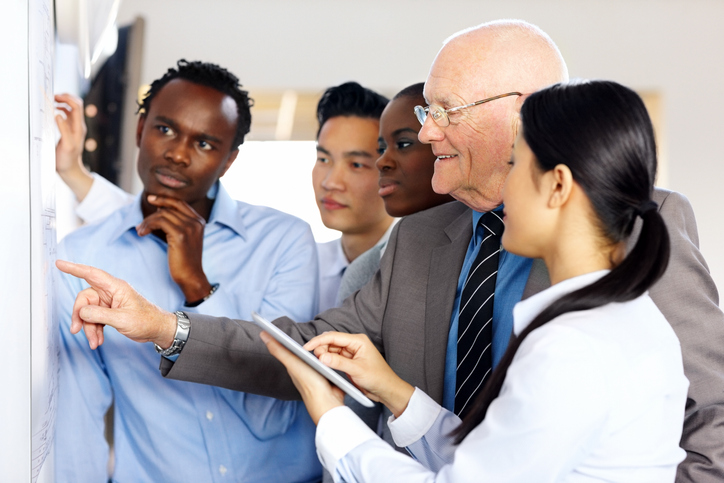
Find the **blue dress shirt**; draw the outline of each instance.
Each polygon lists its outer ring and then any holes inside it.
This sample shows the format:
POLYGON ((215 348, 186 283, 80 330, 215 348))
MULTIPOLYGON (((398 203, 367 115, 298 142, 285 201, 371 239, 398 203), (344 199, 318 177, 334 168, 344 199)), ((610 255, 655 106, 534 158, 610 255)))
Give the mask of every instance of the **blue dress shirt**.
MULTIPOLYGON (((521 257, 501 249, 495 292, 493 314, 493 341, 492 346, 493 368, 497 365, 507 348, 513 328, 513 308, 521 299, 532 265, 532 259, 521 257)), ((464 283, 481 246, 483 233, 477 224, 484 213, 473 211, 473 228, 474 234, 469 244, 459 278, 456 293, 451 319, 447 347, 444 377, 443 400, 443 407, 450 411, 454 411, 454 399, 456 388, 457 348, 459 305, 464 283)), ((502 205, 497 211, 503 210, 502 205)))
MULTIPOLYGON (((302 402, 284 401, 193 383, 164 379, 158 371, 159 357, 151 343, 133 343, 111 328, 105 330, 105 343, 95 351, 90 350, 84 334, 70 335, 69 328, 71 311, 76 294, 88 285, 62 273, 56 283, 61 338, 57 428, 55 442, 56 482, 107 482, 108 447, 104 438, 104 414, 114 401, 115 482, 221 482, 318 481, 322 473, 313 442, 315 428, 302 402)), ((143 220, 139 198, 98 223, 83 227, 67 236, 58 247, 58 258, 96 266, 131 283, 135 289, 161 308, 236 318, 248 318, 253 309, 271 320, 285 314, 297 320, 309 320, 317 311, 318 282, 316 249, 310 228, 303 221, 269 208, 233 201, 222 187, 219 191, 204 233, 202 266, 210 282, 221 284, 211 298, 194 308, 184 307, 184 295, 169 274, 166 243, 152 235, 139 238, 134 227, 143 220)))

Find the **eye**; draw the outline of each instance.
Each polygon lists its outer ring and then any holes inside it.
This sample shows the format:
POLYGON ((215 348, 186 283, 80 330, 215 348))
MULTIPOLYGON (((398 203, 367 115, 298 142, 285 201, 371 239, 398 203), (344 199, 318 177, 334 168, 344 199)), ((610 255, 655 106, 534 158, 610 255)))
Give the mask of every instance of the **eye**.
POLYGON ((398 150, 402 150, 409 147, 413 145, 413 142, 406 140, 401 140, 396 143, 396 146, 398 150))
POLYGON ((198 143, 200 149, 207 151, 213 150, 213 146, 207 141, 203 140, 200 140, 198 143))
POLYGON ((317 157, 317 162, 320 163, 324 163, 324 164, 328 163, 328 158, 321 157, 317 157))
POLYGON ((168 135, 172 135, 174 134, 173 129, 168 126, 164 125, 159 125, 155 127, 163 134, 168 135))
POLYGON ((364 168, 366 166, 362 163, 357 162, 353 162, 352 161, 351 166, 356 169, 364 168))
POLYGON ((379 142, 377 151, 380 156, 382 156, 385 152, 387 148, 386 144, 384 143, 380 143, 379 142))

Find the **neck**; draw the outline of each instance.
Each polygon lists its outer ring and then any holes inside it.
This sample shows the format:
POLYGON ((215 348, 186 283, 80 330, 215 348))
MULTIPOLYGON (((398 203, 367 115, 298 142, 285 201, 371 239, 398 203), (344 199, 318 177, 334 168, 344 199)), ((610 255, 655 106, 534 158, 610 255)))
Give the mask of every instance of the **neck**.
POLYGON ((393 218, 386 217, 383 222, 376 225, 373 229, 363 233, 343 233, 341 239, 342 248, 348 261, 352 262, 360 255, 375 246, 385 233, 392 222, 393 218))
POLYGON ((557 244, 542 257, 549 272, 552 285, 570 278, 597 271, 611 269, 622 260, 625 255, 625 243, 621 242, 617 244, 608 244, 601 240, 600 236, 590 231, 568 230, 568 233, 562 232, 557 244))

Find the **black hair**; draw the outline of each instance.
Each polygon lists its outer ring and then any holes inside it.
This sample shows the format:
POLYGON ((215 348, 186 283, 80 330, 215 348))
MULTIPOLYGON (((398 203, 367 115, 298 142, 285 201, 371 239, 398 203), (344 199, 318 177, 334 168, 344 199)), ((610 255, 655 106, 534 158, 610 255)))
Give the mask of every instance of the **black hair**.
POLYGON ((424 82, 419 82, 406 87, 396 94, 393 98, 393 100, 403 97, 409 97, 416 98, 420 97, 424 98, 424 82))
POLYGON ((483 420, 492 401, 499 395, 508 369, 518 348, 530 333, 555 318, 565 313, 592 309, 609 303, 630 301, 640 296, 662 276, 668 264, 670 243, 665 223, 651 198, 656 170, 655 142, 652 124, 641 98, 633 91, 617 83, 608 81, 580 81, 572 83, 558 84, 532 94, 521 107, 522 135, 535 156, 538 168, 544 173, 561 164, 568 166, 575 180, 585 192, 597 216, 602 233, 613 243, 618 243, 630 235, 637 216, 643 221, 640 235, 632 251, 607 274, 594 283, 561 297, 546 308, 512 341, 463 423, 452 432, 457 444, 483 420))
POLYGON ((319 123, 318 136, 325 122, 334 117, 342 116, 366 118, 379 120, 384 109, 389 99, 355 82, 347 82, 337 86, 328 88, 323 94, 317 106, 317 119, 319 123))
POLYGON ((139 103, 138 112, 144 115, 149 112, 153 99, 164 86, 174 79, 181 79, 212 88, 231 97, 236 102, 238 116, 236 133, 231 146, 232 151, 236 150, 244 141, 244 136, 250 131, 251 117, 250 109, 253 105, 253 100, 248 96, 248 92, 242 89, 237 77, 224 68, 212 63, 180 59, 177 63, 177 68, 169 68, 162 77, 153 81, 146 96, 139 103))

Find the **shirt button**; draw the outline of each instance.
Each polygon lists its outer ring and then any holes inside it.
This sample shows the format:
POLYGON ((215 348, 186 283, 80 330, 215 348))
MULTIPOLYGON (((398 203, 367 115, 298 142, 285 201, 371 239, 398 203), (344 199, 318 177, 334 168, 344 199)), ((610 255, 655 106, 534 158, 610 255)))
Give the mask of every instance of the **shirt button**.
POLYGON ((209 421, 212 421, 214 416, 212 412, 208 411, 207 410, 206 416, 209 421))
POLYGON ((226 466, 220 465, 219 470, 220 473, 223 477, 226 474, 227 470, 226 466))

